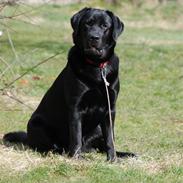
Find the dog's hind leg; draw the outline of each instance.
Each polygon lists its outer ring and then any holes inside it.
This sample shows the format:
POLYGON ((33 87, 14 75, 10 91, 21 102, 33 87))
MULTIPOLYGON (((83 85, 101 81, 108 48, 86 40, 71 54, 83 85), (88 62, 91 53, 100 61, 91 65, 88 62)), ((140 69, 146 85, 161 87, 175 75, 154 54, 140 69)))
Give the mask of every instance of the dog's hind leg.
POLYGON ((105 146, 104 141, 102 135, 102 133, 100 125, 98 125, 95 130, 91 133, 86 135, 86 136, 83 137, 82 142, 82 152, 91 152, 96 151, 105 152, 105 146))
POLYGON ((27 128, 27 137, 28 145, 33 149, 39 152, 47 152, 54 149, 54 143, 52 141, 51 136, 49 130, 50 130, 49 128, 45 126, 45 124, 40 117, 33 117, 29 122, 27 128))

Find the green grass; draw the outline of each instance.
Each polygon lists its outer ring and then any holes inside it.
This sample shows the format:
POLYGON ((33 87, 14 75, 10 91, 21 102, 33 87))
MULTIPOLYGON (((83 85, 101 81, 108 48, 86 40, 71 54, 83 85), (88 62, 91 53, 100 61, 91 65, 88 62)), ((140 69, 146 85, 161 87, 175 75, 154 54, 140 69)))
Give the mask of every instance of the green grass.
MULTIPOLYGON (((51 154, 44 156, 30 150, 13 149, 12 147, 5 147, 1 142, 0 149, 0 182, 4 183, 35 182, 51 182, 55 183, 63 182, 68 183, 72 182, 97 183, 123 182, 128 183, 146 182, 162 183, 166 182, 171 183, 181 183, 183 179, 183 59, 183 39, 182 34, 183 26, 181 17, 183 8, 181 4, 179 6, 172 2, 158 7, 152 7, 144 5, 140 8, 136 8, 126 3, 118 7, 105 6, 119 15, 125 23, 125 31, 118 41, 116 51, 120 59, 120 74, 121 88, 117 104, 117 113, 115 130, 116 138, 116 148, 123 151, 130 151, 135 152, 140 155, 138 159, 126 159, 112 164, 105 162, 106 156, 93 153, 85 155, 85 160, 75 160, 62 156, 51 154)), ((4 88, 10 82, 41 61, 59 52, 60 55, 35 69, 19 80, 15 82, 12 86, 4 91, 11 93, 25 103, 33 108, 35 108, 44 94, 56 77, 66 64, 68 51, 72 44, 72 30, 70 24, 70 17, 81 8, 87 6, 99 6, 104 8, 104 5, 96 1, 85 4, 67 5, 61 6, 55 5, 36 7, 36 9, 28 14, 29 18, 23 16, 14 21, 10 20, 5 21, 0 20, 0 28, 4 33, 0 40, 0 88, 4 88), (6 23, 13 43, 16 51, 16 57, 10 45, 6 28, 1 23, 6 23), (13 66, 2 76, 1 74, 6 70, 8 66, 13 66)), ((0 100, 0 136, 7 132, 15 130, 25 130, 27 122, 30 117, 32 110, 20 104, 6 96, 1 91, 0 100)), ((5 9, 2 13, 10 16, 16 7, 10 7, 5 9)), ((29 11, 32 7, 20 6, 16 11, 29 11)))

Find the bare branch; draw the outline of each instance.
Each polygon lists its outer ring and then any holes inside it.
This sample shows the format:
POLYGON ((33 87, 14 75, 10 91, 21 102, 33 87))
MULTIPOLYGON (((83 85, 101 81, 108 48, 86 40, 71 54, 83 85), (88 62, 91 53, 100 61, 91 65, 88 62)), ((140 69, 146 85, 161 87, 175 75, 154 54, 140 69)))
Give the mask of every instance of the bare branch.
POLYGON ((7 92, 2 93, 11 99, 23 105, 32 110, 35 110, 33 108, 22 101, 16 97, 10 92, 9 91, 7 92))
POLYGON ((0 75, 0 81, 1 79, 7 71, 8 70, 10 70, 13 76, 15 75, 12 69, 11 70, 11 65, 7 63, 4 59, 0 57, 0 60, 7 66, 5 70, 3 70, 3 71, 0 75))
POLYGON ((40 62, 29 69, 21 75, 12 81, 3 88, 0 89, 2 92, 3 90, 8 88, 12 85, 18 80, 25 76, 27 74, 32 71, 36 68, 44 63, 48 62, 48 61, 57 56, 62 53, 58 53, 40 62))
POLYGON ((5 23, 0 22, 0 24, 4 26, 4 27, 9 29, 14 32, 18 32, 17 31, 13 29, 5 23))
POLYGON ((6 29, 6 30, 8 37, 9 42, 13 52, 17 61, 20 62, 19 59, 18 54, 17 54, 12 40, 8 29, 6 29))
MULTIPOLYGON (((16 15, 14 11, 13 15, 8 16, 4 16, 0 15, 0 19, 15 19, 17 17, 24 16, 37 11, 38 10, 40 10, 43 6, 44 8, 44 4, 38 7, 37 8, 29 5, 28 7, 32 8, 31 9, 31 10, 23 12, 17 14, 16 15)), ((21 4, 26 5, 23 3, 17 3, 17 5, 21 4)), ((6 6, 7 6, 6 2, 4 6, 2 6, 4 8, 6 6)), ((49 2, 50 1, 46 2, 49 3, 49 2)), ((1 7, 0 8, 1 11, 1 7)))

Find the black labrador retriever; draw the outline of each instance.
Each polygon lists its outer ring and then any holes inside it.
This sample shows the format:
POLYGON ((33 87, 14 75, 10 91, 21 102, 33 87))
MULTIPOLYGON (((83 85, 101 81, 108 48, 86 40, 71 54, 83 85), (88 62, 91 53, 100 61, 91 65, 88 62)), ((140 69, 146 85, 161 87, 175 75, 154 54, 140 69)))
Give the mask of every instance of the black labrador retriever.
POLYGON ((27 126, 27 133, 23 132, 15 132, 9 133, 4 136, 4 141, 20 143, 26 144, 32 148, 40 152, 46 152, 50 150, 61 153, 65 152, 69 154, 70 157, 78 157, 83 152, 90 152, 94 150, 107 153, 107 161, 114 161, 116 157, 136 156, 132 153, 116 152, 113 139, 114 135, 115 106, 119 90, 119 84, 118 71, 119 59, 114 53, 114 49, 116 44, 116 40, 123 30, 124 26, 117 16, 116 16, 110 11, 91 8, 84 8, 73 16, 71 19, 71 24, 74 31, 73 34, 73 39, 74 45, 70 50, 68 57, 68 63, 64 69, 57 78, 51 87, 46 93, 38 107, 32 115, 27 126), (109 114, 107 97, 105 84, 106 80, 110 84, 108 87, 111 109, 112 124, 109 118, 109 114))

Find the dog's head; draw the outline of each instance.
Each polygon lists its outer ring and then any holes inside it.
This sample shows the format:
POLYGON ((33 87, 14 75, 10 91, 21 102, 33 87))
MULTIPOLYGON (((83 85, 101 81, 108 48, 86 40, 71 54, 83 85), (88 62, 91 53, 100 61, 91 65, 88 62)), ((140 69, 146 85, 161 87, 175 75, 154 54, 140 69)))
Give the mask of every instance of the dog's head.
POLYGON ((115 16, 112 12, 98 9, 88 8, 84 8, 73 16, 71 19, 71 24, 73 28, 74 32, 73 33, 73 40, 75 44, 83 50, 85 56, 93 60, 101 61, 107 59, 113 51, 116 41, 118 37, 121 33, 123 31, 124 25, 117 16, 115 16))

